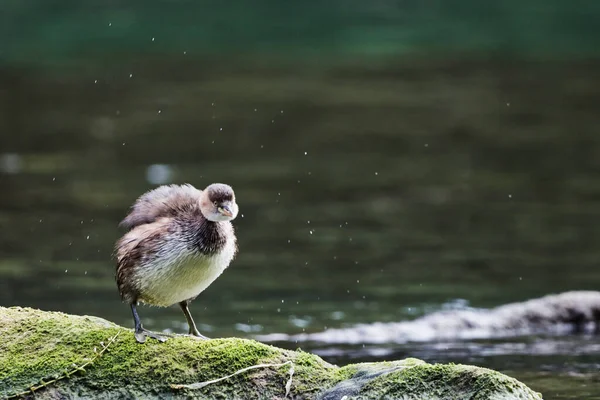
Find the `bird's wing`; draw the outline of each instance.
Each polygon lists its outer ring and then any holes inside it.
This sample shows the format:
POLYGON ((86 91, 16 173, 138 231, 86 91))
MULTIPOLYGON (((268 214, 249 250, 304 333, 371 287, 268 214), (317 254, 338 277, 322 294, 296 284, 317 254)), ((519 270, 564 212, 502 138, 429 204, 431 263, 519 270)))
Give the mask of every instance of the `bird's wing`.
POLYGON ((159 218, 157 221, 139 226, 132 229, 116 242, 113 256, 116 258, 116 280, 122 299, 131 303, 137 302, 141 283, 136 272, 141 268, 143 269, 157 257, 157 253, 161 251, 161 246, 164 242, 164 237, 167 233, 169 229, 169 218, 159 218))
POLYGON ((138 226, 155 222, 158 218, 175 216, 180 210, 198 206, 200 197, 202 192, 191 185, 186 184, 184 185, 169 185, 161 186, 144 194, 138 198, 131 208, 130 212, 121 222, 119 226, 129 231, 138 226))

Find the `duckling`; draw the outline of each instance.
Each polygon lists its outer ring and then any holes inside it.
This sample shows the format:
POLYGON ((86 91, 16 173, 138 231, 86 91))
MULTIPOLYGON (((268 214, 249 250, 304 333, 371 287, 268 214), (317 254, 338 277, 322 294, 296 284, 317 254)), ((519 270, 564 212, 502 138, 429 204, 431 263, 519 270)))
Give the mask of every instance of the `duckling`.
POLYGON ((233 189, 227 184, 213 183, 201 191, 189 184, 161 186, 142 195, 133 205, 129 213, 119 225, 127 231, 115 244, 116 268, 116 281, 122 300, 130 305, 135 327, 135 337, 138 343, 145 343, 147 336, 164 342, 167 335, 151 332, 143 327, 137 311, 138 303, 164 307, 179 304, 189 326, 189 335, 204 339, 208 339, 199 332, 189 310, 189 304, 224 272, 237 253, 237 241, 231 221, 236 218, 239 210, 233 189))

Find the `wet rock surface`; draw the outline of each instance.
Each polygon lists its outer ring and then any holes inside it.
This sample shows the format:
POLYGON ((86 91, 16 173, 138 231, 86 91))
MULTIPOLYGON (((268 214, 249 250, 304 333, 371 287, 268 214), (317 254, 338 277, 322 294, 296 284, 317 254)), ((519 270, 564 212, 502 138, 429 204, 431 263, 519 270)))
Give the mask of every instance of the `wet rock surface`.
POLYGON ((479 399, 499 398, 506 399, 542 399, 541 395, 531 390, 521 382, 495 371, 474 366, 447 364, 428 364, 415 358, 400 361, 334 366, 309 353, 281 349, 250 340, 231 338, 202 341, 179 335, 164 343, 150 342, 141 345, 135 342, 132 331, 96 317, 78 316, 18 307, 0 308, 0 334, 4 340, 0 344, 0 398, 34 398, 39 399, 180 398, 283 399, 286 395, 286 384, 289 378, 289 366, 259 368, 197 389, 174 389, 173 385, 204 382, 223 377, 245 368, 260 364, 280 364, 289 360, 295 366, 289 396, 294 399, 387 398, 420 399, 426 398, 479 399))

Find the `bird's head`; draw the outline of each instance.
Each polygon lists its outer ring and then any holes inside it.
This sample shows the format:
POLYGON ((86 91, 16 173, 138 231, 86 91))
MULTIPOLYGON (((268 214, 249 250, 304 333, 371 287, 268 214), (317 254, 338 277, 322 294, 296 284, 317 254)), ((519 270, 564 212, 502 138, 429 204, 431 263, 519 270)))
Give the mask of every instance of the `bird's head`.
POLYGON ((200 204, 200 208, 202 213, 208 220, 216 222, 233 220, 238 215, 238 206, 235 200, 235 195, 233 190, 229 185, 217 183, 215 183, 208 186, 202 193, 200 204))

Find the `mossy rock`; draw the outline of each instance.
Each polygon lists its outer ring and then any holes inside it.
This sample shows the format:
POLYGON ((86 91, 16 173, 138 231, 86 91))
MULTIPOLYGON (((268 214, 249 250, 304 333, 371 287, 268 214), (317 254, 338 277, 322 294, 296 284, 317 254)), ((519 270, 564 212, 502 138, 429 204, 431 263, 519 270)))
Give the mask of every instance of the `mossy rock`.
POLYGON ((293 362, 294 370, 289 398, 298 399, 363 399, 542 399, 540 395, 514 379, 488 369, 462 365, 431 365, 415 359, 391 362, 356 364, 338 368, 309 353, 285 350, 250 340, 232 338, 203 341, 179 335, 163 343, 150 340, 142 345, 135 341, 132 331, 96 317, 71 315, 17 307, 0 309, 0 398, 17 397, 43 399, 148 399, 181 398, 223 399, 284 399, 289 373, 289 366, 254 369, 199 389, 174 389, 171 384, 189 384, 216 379, 257 364, 293 362), (39 387, 33 395, 31 388, 39 387))

